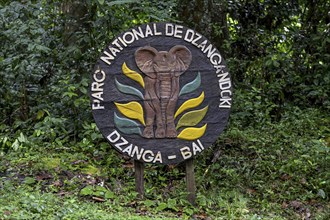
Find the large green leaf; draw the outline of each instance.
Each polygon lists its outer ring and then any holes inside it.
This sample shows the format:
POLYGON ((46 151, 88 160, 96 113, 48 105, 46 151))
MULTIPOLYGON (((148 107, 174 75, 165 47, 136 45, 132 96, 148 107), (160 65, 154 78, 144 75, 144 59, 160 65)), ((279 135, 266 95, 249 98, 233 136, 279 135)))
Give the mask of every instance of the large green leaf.
POLYGON ((140 130, 139 124, 132 120, 125 118, 119 117, 115 112, 114 115, 114 121, 116 128, 120 130, 122 132, 126 134, 137 134, 142 135, 141 128, 140 130))
POLYGON ((208 106, 207 106, 202 109, 188 112, 182 116, 179 120, 177 124, 176 129, 178 129, 181 127, 195 126, 196 125, 204 118, 208 110, 208 106))
POLYGON ((118 90, 123 93, 137 96, 141 99, 143 100, 144 98, 143 94, 137 89, 131 86, 126 85, 122 84, 115 78, 115 83, 118 90))
POLYGON ((201 84, 201 76, 199 71, 198 74, 194 80, 190 82, 185 85, 184 85, 180 91, 179 96, 195 91, 201 84))

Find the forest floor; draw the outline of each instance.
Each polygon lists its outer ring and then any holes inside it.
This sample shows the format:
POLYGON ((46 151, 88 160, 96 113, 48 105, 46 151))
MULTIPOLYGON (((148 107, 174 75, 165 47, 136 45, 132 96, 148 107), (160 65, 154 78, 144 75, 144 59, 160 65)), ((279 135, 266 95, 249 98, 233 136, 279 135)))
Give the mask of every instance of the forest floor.
POLYGON ((103 141, 98 142, 99 150, 88 148, 86 140, 67 146, 55 142, 48 145, 36 145, 32 137, 21 135, 18 140, 21 144, 14 149, 6 147, 2 137, 2 150, 0 156, 0 219, 204 219, 330 219, 330 204, 329 200, 330 184, 330 116, 316 109, 292 110, 276 122, 266 122, 259 125, 247 125, 235 113, 226 131, 212 148, 208 149, 203 155, 195 159, 195 170, 197 189, 196 206, 192 206, 187 200, 184 168, 182 164, 174 166, 146 165, 145 172, 145 198, 139 200, 135 191, 134 170, 132 161, 117 154, 115 150, 103 141))

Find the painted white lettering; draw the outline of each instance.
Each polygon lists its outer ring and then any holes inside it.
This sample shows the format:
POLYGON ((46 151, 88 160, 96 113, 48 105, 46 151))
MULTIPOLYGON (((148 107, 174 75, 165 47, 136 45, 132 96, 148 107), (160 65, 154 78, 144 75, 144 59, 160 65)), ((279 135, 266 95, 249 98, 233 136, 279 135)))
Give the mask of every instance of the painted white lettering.
POLYGON ((184 147, 180 149, 182 157, 185 159, 187 159, 193 156, 192 155, 192 154, 189 147, 185 146, 187 147, 184 147))
POLYGON ((118 44, 118 39, 116 39, 111 43, 116 46, 121 50, 123 49, 119 43, 118 44))
POLYGON ((204 146, 203 145, 199 139, 197 139, 197 142, 202 150, 204 150, 204 146))
POLYGON ((124 137, 120 137, 120 139, 122 142, 117 143, 116 142, 115 147, 122 151, 122 146, 126 146, 124 145, 128 144, 128 142, 124 137))
POLYGON ((220 82, 226 81, 230 79, 226 77, 229 77, 229 72, 224 72, 226 73, 218 74, 217 77, 220 78, 219 81, 220 82))
POLYGON ((112 133, 107 136, 107 139, 112 143, 113 143, 117 142, 120 138, 121 137, 117 130, 114 130, 112 133))
POLYGON ((115 54, 121 51, 116 48, 112 47, 108 47, 108 48, 114 57, 117 55, 115 54))
POLYGON ((216 53, 212 54, 210 59, 212 64, 214 65, 219 64, 222 62, 222 58, 220 54, 219 53, 216 53))
POLYGON ((133 29, 132 31, 136 40, 140 39, 138 38, 141 37, 139 38, 144 38, 144 35, 141 27, 137 28, 139 29, 139 33, 136 29, 133 29))
POLYGON ((103 88, 101 88, 104 84, 105 83, 92 82, 91 87, 91 91, 102 91, 103 93, 103 88))
POLYGON ((155 157, 153 161, 153 163, 160 162, 158 163, 162 163, 162 157, 160 152, 159 150, 155 157))
POLYGON ((95 110, 104 109, 104 106, 101 106, 100 101, 96 99, 94 99, 92 105, 92 110, 95 110))
POLYGON ((103 92, 102 90, 102 92, 98 92, 92 93, 92 97, 93 97, 102 101, 103 101, 103 96, 102 98, 103 92))
POLYGON ((197 46, 197 47, 201 49, 201 51, 204 51, 206 45, 208 41, 206 40, 205 39, 202 43, 197 46))
POLYGON ((95 98, 92 103, 92 110, 95 110, 104 109, 104 106, 102 106, 100 101, 103 101, 103 96, 102 98, 103 92, 103 88, 101 87, 105 84, 103 83, 102 83, 105 79, 106 76, 104 71, 99 69, 98 69, 94 72, 93 76, 93 80, 96 82, 92 82, 91 87, 91 91, 94 92, 90 95, 95 98))
POLYGON ((225 91, 221 91, 220 95, 222 96, 220 97, 226 97, 226 98, 231 96, 232 94, 233 93, 229 90, 223 90, 225 91))
POLYGON ((168 36, 173 36, 174 32, 174 28, 172 24, 168 24, 168 22, 165 26, 165 35, 168 36))
POLYGON ((99 82, 99 83, 104 81, 105 80, 105 76, 106 76, 104 71, 99 69, 98 69, 94 72, 93 77, 94 81, 99 82), (102 75, 99 75, 100 74, 102 75))
POLYGON ((131 157, 135 157, 139 160, 141 159, 146 162, 150 162, 157 163, 155 162, 163 163, 162 156, 161 152, 159 151, 156 153, 150 150, 146 150, 137 146, 135 146, 127 141, 124 137, 122 137, 116 129, 112 133, 107 136, 107 140, 115 147, 123 153, 125 153, 131 157))
POLYGON ((219 86, 221 90, 226 90, 230 88, 231 88, 231 81, 228 79, 227 81, 221 82, 219 79, 219 86))
POLYGON ((177 25, 175 26, 174 37, 178 38, 182 38, 182 32, 183 26, 179 25, 177 25))
POLYGON ((157 32, 157 26, 155 22, 153 25, 154 31, 154 35, 158 36, 163 34, 161 33, 163 32, 157 32))
POLYGON ((111 65, 111 64, 110 60, 111 62, 114 58, 111 54, 106 51, 102 52, 107 56, 101 56, 101 58, 100 59, 109 65, 111 65))
POLYGON ((213 48, 213 46, 211 43, 203 52, 203 53, 207 53, 207 57, 210 58, 212 54, 216 51, 216 48, 213 48))
MULTIPOLYGON (((195 33, 197 37, 192 41, 192 44, 196 46, 198 46, 198 45, 197 41, 201 39, 202 37, 203 36, 198 33, 195 33)), ((204 51, 204 53, 205 53, 205 52, 204 51)))
POLYGON ((201 150, 198 145, 194 142, 192 144, 193 151, 193 155, 195 155, 199 152, 202 152, 202 148, 201 150))
POLYGON ((128 45, 124 42, 126 41, 123 41, 123 39, 119 37, 118 36, 119 41, 126 47, 128 45))
MULTIPOLYGON (((222 70, 226 67, 223 65, 215 65, 214 67, 216 70, 216 74, 217 74, 224 71, 222 70)), ((219 78, 219 75, 218 76, 219 78)))
POLYGON ((145 37, 152 36, 153 36, 153 33, 149 25, 148 26, 147 24, 146 29, 145 37))
POLYGON ((154 158, 154 154, 151 150, 148 150, 144 151, 144 152, 142 156, 143 161, 147 162, 151 162, 154 158))
POLYGON ((122 152, 125 153, 125 152, 129 155, 131 155, 133 144, 130 144, 129 146, 125 148, 122 152))
POLYGON ((169 155, 168 158, 169 160, 176 159, 177 156, 175 155, 169 155))
POLYGON ((140 160, 144 151, 144 150, 142 147, 139 153, 139 148, 136 146, 135 145, 132 151, 131 156, 132 157, 134 157, 136 154, 137 159, 140 160))
POLYGON ((126 44, 130 44, 133 43, 134 39, 135 40, 133 33, 129 32, 126 32, 123 36, 123 40, 124 40, 126 44))
POLYGON ((231 106, 231 98, 222 98, 221 97, 220 102, 219 108, 230 108, 231 106))
POLYGON ((192 41, 194 37, 194 33, 195 33, 192 29, 188 29, 186 32, 184 39, 184 40, 188 42, 192 42, 192 41))

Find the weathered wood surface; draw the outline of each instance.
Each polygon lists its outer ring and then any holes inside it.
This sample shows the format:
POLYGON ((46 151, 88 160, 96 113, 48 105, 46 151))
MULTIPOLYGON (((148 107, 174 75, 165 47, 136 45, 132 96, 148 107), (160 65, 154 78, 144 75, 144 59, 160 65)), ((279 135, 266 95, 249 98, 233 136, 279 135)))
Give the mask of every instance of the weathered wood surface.
POLYGON ((196 186, 194 170, 194 162, 193 158, 192 158, 185 161, 186 175, 186 181, 188 196, 187 198, 189 202, 193 205, 197 204, 196 203, 196 186))
POLYGON ((137 160, 134 160, 135 179, 135 187, 136 191, 138 194, 139 198, 143 198, 144 196, 144 163, 137 160))
POLYGON ((92 75, 92 82, 90 87, 91 105, 95 121, 100 131, 107 140, 116 150, 137 160, 150 163, 169 164, 176 164, 198 155, 215 142, 226 126, 230 111, 232 100, 232 86, 230 76, 224 60, 217 49, 205 37, 193 30, 183 26, 169 23, 152 23, 129 29, 115 38, 101 54, 92 75))

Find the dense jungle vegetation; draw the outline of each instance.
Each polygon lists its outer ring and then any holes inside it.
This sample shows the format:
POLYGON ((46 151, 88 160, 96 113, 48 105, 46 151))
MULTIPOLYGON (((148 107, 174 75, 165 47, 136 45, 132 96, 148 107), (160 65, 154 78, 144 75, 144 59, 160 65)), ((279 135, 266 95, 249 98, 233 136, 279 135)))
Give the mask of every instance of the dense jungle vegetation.
POLYGON ((116 1, 98 0, 19 0, 1 0, 0 19, 0 191, 0 219, 325 219, 330 218, 330 2, 326 0, 171 0, 166 1, 146 0, 120 0, 116 1), (187 200, 184 167, 180 164, 173 166, 146 165, 145 174, 145 199, 138 199, 134 187, 134 173, 132 161, 118 154, 106 141, 97 129, 92 117, 88 92, 91 71, 102 50, 121 32, 137 25, 159 21, 167 21, 181 24, 195 29, 212 41, 226 59, 234 84, 234 103, 228 126, 214 145, 195 160, 195 171, 197 187, 197 205, 192 207, 187 200))

